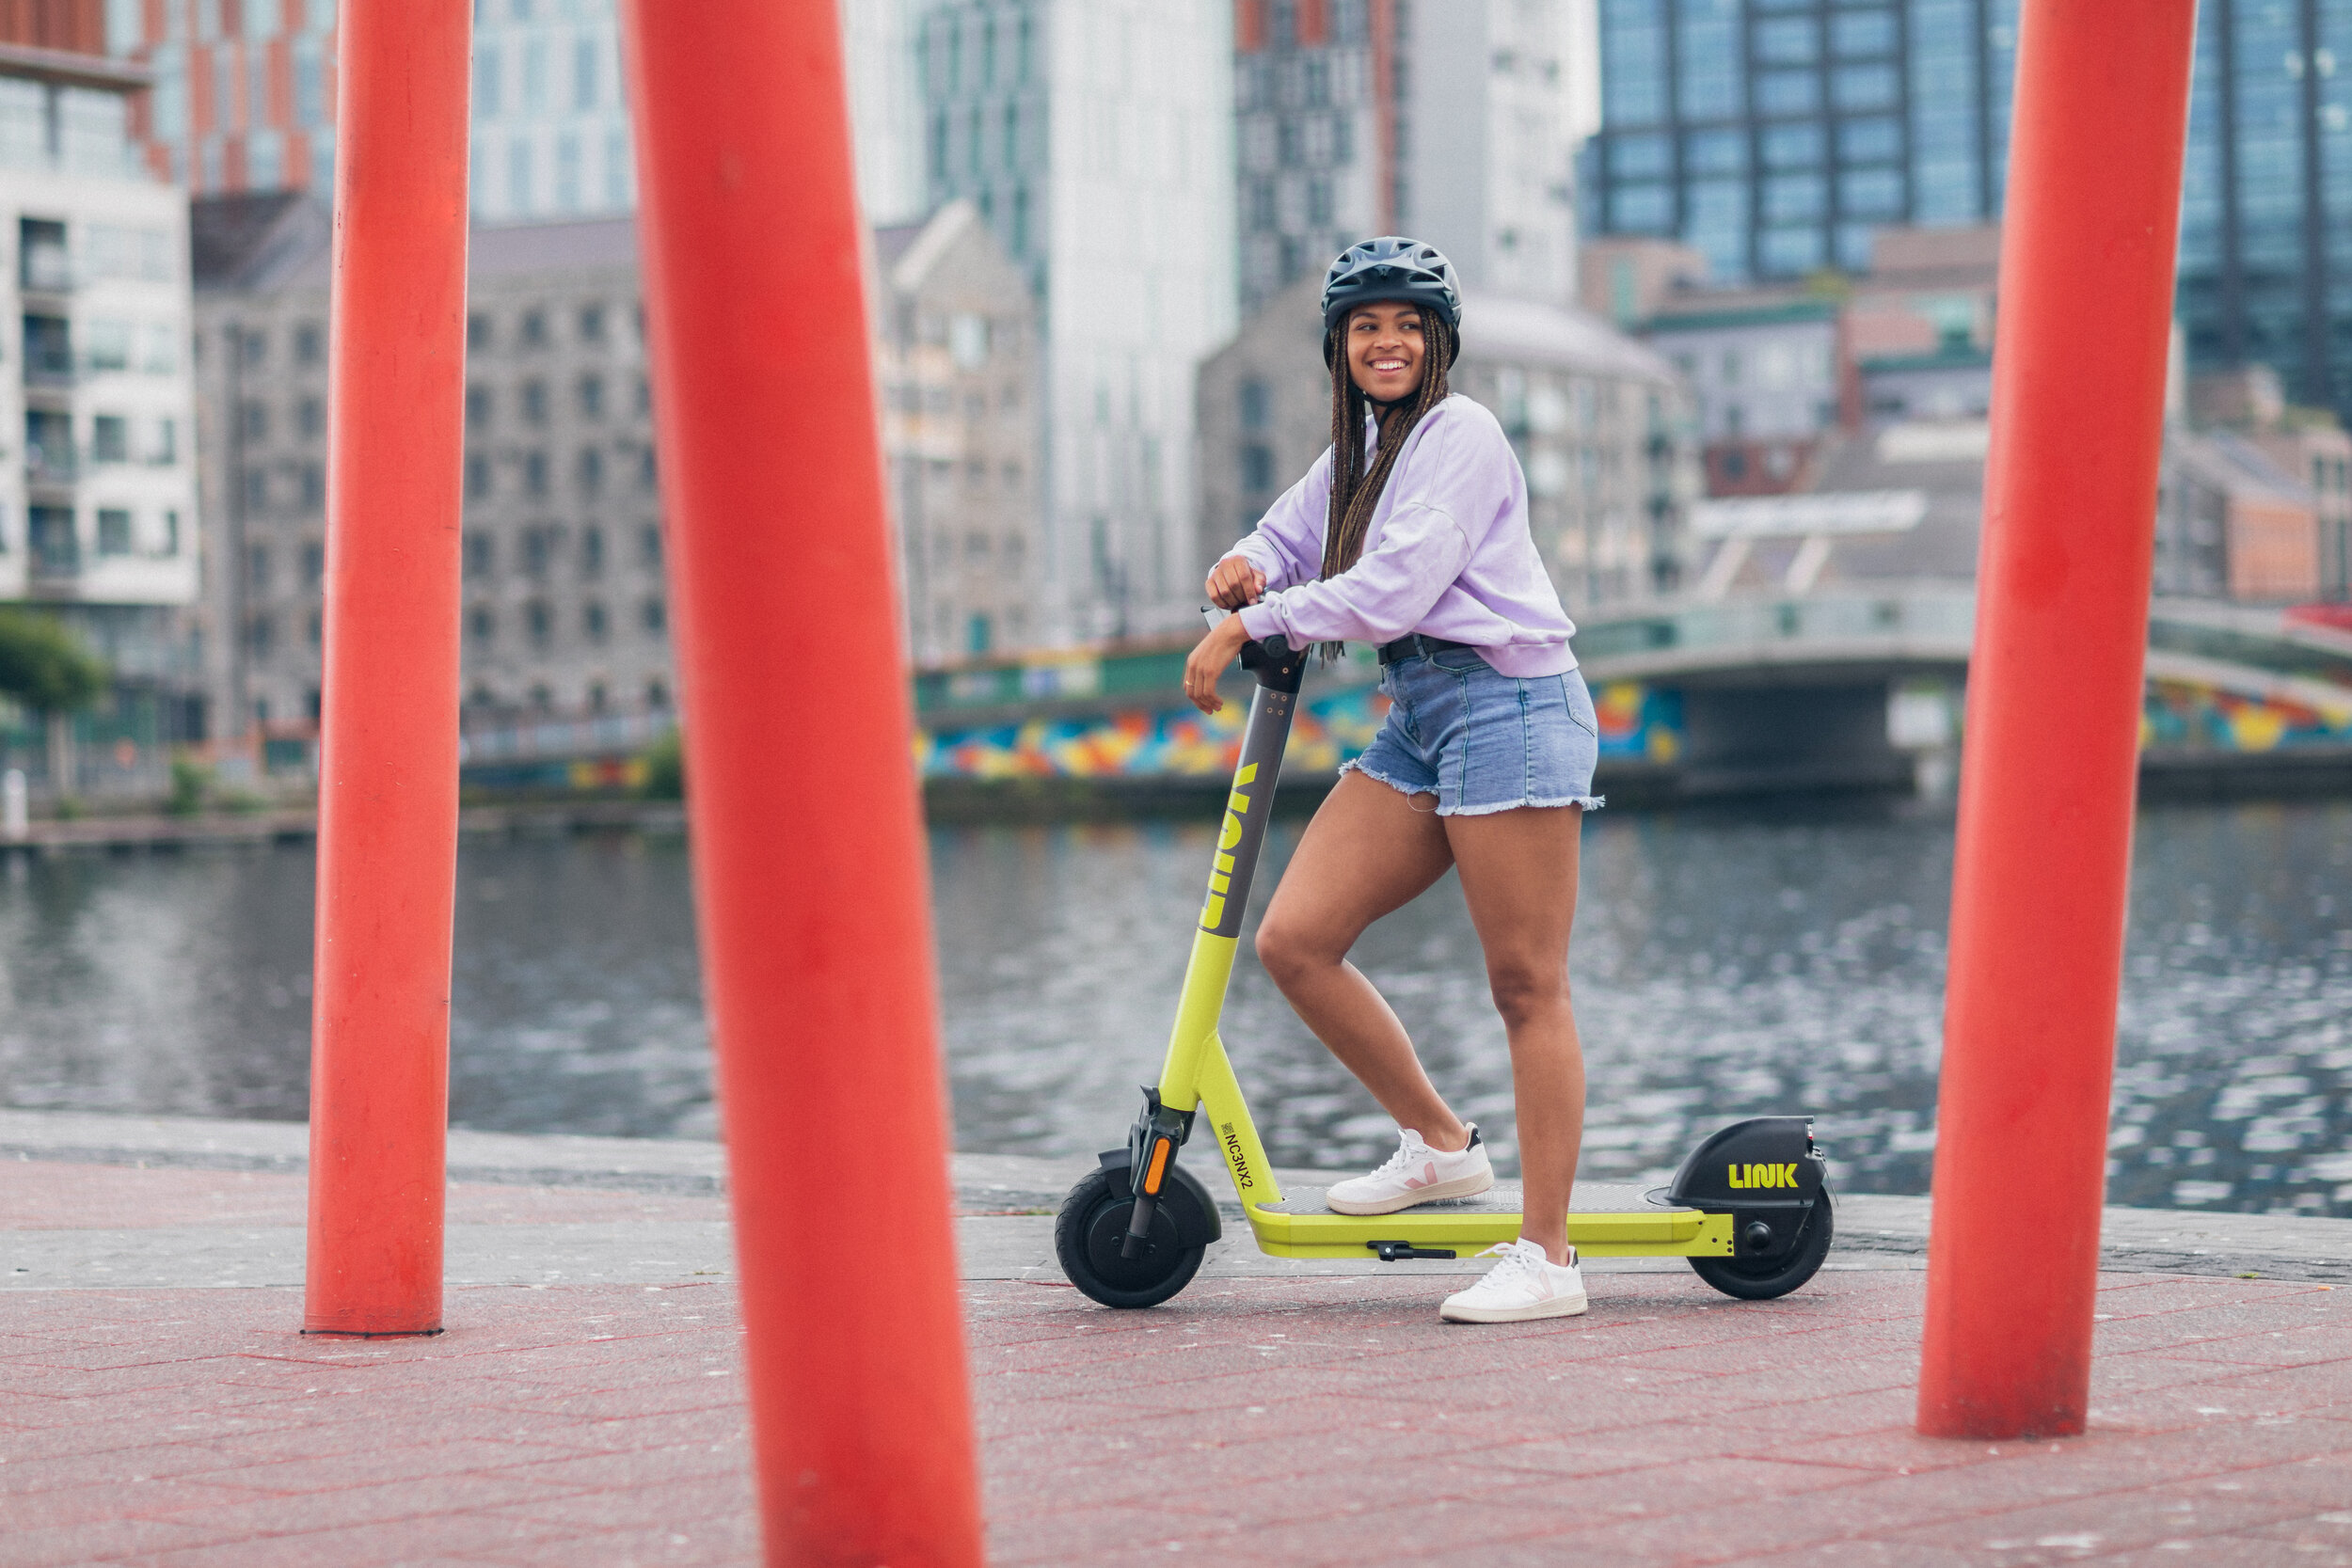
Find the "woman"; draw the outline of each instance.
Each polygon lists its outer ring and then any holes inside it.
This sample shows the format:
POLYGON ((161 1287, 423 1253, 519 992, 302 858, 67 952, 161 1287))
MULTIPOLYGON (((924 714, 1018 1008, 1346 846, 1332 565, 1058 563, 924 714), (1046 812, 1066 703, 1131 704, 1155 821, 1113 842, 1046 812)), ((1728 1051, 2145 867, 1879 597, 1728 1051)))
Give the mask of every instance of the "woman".
POLYGON ((1454 1322, 1504 1322, 1583 1313, 1587 1298, 1565 1228, 1581 1137, 1585 1082, 1565 971, 1578 874, 1578 836, 1598 749, 1594 712, 1568 642, 1573 630, 1530 537, 1524 477, 1502 428, 1484 407, 1447 389, 1446 375, 1458 345, 1459 298, 1448 261, 1431 246, 1393 236, 1356 245, 1332 265, 1322 298, 1333 399, 1333 446, 1208 576, 1209 597, 1235 613, 1212 630, 1186 661, 1186 696, 1206 712, 1220 708, 1215 684, 1247 640, 1281 635, 1295 647, 1356 640, 1377 644, 1390 710, 1383 729, 1315 814, 1265 913, 1256 941, 1260 960, 1301 1018, 1399 1123, 1399 1151, 1378 1170, 1330 1188, 1331 1208, 1372 1215, 1486 1191, 1494 1180, 1484 1144, 1431 1085, 1398 1018, 1345 956, 1364 929, 1457 868, 1511 1051, 1525 1202, 1522 1228, 1478 1284, 1445 1299, 1440 1316, 1454 1322))

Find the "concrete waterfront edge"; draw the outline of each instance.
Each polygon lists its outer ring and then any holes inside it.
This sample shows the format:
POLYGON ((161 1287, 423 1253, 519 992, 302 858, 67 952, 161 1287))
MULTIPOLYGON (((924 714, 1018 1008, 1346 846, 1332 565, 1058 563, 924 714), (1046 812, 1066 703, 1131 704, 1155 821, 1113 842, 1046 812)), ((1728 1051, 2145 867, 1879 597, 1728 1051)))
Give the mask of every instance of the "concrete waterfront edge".
MULTIPOLYGON (((2352 1283, 2352 1219, 2107 1207, 2103 1211, 2102 1268, 2352 1283)), ((302 1174, 307 1168, 304 1124, 0 1109, 0 1164, 27 1161, 151 1168, 302 1174)), ((699 1140, 451 1131, 448 1137, 451 1182, 692 1196, 724 1196, 724 1147, 699 1140)), ((1094 1162, 1090 1156, 1047 1157, 962 1153, 950 1158, 952 1187, 967 1236, 977 1220, 1045 1220, 1094 1162)), ((1926 1196, 1838 1193, 1838 1243, 1830 1267, 1862 1259, 1911 1267, 1926 1253, 1931 1204, 1926 1196)), ((1279 1168, 1276 1175, 1287 1186, 1325 1185, 1338 1173, 1279 1168)), ((1240 1222, 1239 1206, 1221 1201, 1229 1220, 1240 1222)))

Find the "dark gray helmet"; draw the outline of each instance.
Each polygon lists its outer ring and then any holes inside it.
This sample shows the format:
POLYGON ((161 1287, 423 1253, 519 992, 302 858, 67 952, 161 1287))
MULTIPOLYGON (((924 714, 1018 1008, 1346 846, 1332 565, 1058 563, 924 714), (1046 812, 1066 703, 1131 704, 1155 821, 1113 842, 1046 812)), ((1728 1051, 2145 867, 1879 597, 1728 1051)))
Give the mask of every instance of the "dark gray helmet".
POLYGON ((1401 236, 1385 236, 1355 244, 1335 260, 1327 276, 1322 299, 1327 355, 1330 331, 1356 307, 1375 302, 1410 302, 1442 316, 1451 329, 1454 354, 1459 348, 1460 298, 1454 269, 1441 252, 1422 242, 1401 236))

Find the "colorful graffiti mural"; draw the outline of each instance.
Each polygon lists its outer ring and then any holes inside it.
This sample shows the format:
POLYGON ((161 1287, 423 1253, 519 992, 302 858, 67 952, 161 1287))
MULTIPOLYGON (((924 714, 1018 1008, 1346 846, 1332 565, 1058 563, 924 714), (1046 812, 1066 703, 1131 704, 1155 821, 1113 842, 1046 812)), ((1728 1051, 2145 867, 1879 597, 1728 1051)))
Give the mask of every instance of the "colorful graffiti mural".
POLYGON ((2308 705, 2246 696, 2199 682, 2158 678, 2149 681, 2141 723, 2141 749, 2153 751, 2214 751, 2252 753, 2312 745, 2352 746, 2352 689, 2337 702, 2308 705))
MULTIPOLYGON (((1116 778, 1211 777, 1229 773, 1237 763, 1246 708, 1230 703, 1221 713, 1206 717, 1189 708, 1123 710, 1102 716, 1059 719, 1041 718, 995 727, 917 731, 914 758, 923 776, 987 780, 1029 777, 1116 778)), ((1286 767, 1305 772, 1328 772, 1367 749, 1385 719, 1390 701, 1375 688, 1358 687, 1311 697, 1298 714, 1286 754, 1286 767)), ((1681 753, 1680 694, 1630 683, 1611 683, 1594 693, 1603 758, 1669 764, 1681 753)))

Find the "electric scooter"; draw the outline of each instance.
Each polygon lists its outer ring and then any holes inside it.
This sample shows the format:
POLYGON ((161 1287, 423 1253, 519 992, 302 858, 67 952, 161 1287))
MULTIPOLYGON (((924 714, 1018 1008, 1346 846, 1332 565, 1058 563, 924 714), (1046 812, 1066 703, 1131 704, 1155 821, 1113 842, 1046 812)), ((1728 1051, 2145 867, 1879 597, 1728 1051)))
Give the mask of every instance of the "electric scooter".
MULTIPOLYGON (((1095 1302, 1117 1308, 1150 1307, 1172 1298, 1190 1282, 1223 1228, 1217 1202, 1179 1156, 1203 1120, 1260 1249, 1272 1256, 1300 1259, 1452 1259, 1516 1238, 1522 1214, 1496 1196, 1436 1202, 1393 1214, 1351 1217, 1328 1211, 1318 1188, 1284 1193, 1276 1180, 1218 1031, 1246 907, 1310 655, 1277 637, 1244 644, 1240 661, 1257 682, 1165 1062, 1122 1148, 1107 1151, 1065 1199, 1056 1221, 1057 1256, 1072 1283, 1095 1302)), ((1772 1299, 1801 1288, 1820 1267, 1833 1241, 1833 1203, 1807 1116, 1777 1116, 1740 1120, 1702 1141, 1662 1190, 1578 1182, 1568 1220, 1568 1240, 1584 1257, 1681 1256, 1714 1289, 1740 1299, 1772 1299)))

